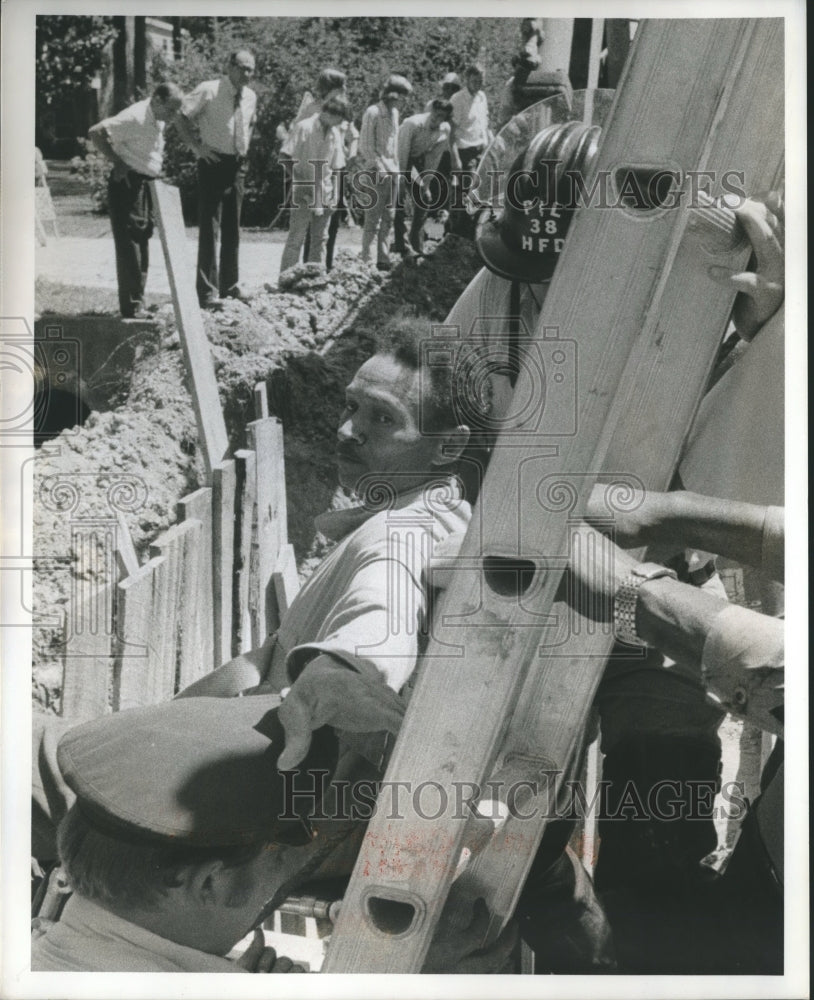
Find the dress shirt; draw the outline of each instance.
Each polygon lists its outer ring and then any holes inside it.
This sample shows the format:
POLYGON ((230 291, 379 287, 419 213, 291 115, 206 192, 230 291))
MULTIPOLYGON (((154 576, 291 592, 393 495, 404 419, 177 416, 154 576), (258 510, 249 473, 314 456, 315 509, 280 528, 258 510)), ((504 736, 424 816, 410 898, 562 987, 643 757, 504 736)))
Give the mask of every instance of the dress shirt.
POLYGON ((226 76, 216 80, 206 81, 197 86, 185 99, 181 112, 189 119, 196 121, 201 140, 204 144, 222 155, 234 155, 245 156, 249 147, 256 109, 256 93, 247 87, 243 87, 237 104, 237 90, 226 76))
POLYGON ((105 130, 113 150, 128 167, 138 173, 153 177, 160 175, 163 163, 165 123, 156 119, 150 104, 150 99, 146 99, 129 106, 114 116, 103 120, 100 124, 105 130))

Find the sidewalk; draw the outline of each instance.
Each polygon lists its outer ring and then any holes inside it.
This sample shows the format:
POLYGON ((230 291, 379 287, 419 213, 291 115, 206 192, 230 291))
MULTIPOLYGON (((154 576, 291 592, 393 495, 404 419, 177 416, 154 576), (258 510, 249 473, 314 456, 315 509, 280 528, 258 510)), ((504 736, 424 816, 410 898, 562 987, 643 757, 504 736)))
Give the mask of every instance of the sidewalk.
MULTIPOLYGON (((104 221, 100 219, 101 234, 98 238, 76 237, 64 237, 57 239, 50 235, 46 246, 36 245, 35 275, 60 284, 115 290, 117 286, 113 244, 109 229, 105 232, 104 221)), ((242 234, 240 253, 240 285, 247 291, 262 287, 266 282, 276 286, 286 233, 277 230, 268 232, 252 231, 242 234)), ((150 266, 146 289, 148 295, 170 295, 170 287, 159 237, 155 235, 150 242, 150 266)), ((361 245, 361 230, 340 227, 337 240, 337 249, 344 248, 358 252, 361 245)), ((197 233, 193 230, 187 233, 187 254, 190 270, 194 275, 197 252, 197 233)))

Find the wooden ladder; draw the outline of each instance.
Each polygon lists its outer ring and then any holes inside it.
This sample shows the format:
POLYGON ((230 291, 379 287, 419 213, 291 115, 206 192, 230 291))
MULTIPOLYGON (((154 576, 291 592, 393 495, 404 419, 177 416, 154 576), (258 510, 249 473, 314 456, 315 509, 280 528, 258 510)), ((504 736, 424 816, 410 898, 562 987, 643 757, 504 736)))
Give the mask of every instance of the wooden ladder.
MULTIPOLYGON (((706 274, 710 262, 744 267, 749 247, 722 239, 693 236, 686 207, 641 209, 619 205, 626 177, 646 178, 656 168, 675 170, 685 207, 702 170, 713 172, 703 186, 724 194, 728 182, 756 194, 779 182, 783 160, 783 21, 769 20, 653 20, 639 26, 588 186, 606 181, 611 205, 583 207, 576 216, 515 389, 515 399, 532 400, 541 372, 549 397, 570 378, 575 396, 576 432, 547 433, 547 414, 537 385, 538 407, 526 406, 501 432, 453 577, 441 602, 410 704, 384 780, 407 783, 399 820, 393 818, 387 788, 381 796, 342 905, 323 972, 419 972, 461 857, 467 818, 456 789, 482 788, 490 777, 529 780, 536 789, 522 809, 542 817, 533 822, 510 816, 458 881, 471 895, 485 897, 493 918, 487 940, 492 939, 510 916, 544 831, 546 814, 560 783, 545 776, 564 772, 583 738, 586 718, 613 640, 609 629, 594 626, 554 601, 577 524, 597 477, 621 489, 640 484, 649 489, 667 489, 722 338, 733 299, 706 274), (421 803, 417 790, 435 788, 436 796, 421 803)), ((620 496, 609 489, 609 520, 620 496)))

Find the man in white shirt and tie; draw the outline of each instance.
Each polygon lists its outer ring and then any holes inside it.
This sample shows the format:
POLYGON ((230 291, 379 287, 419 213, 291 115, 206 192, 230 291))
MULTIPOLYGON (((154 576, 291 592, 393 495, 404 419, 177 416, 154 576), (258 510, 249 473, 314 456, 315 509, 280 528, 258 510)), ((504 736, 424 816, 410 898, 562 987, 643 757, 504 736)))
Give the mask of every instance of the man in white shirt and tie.
POLYGON ((247 154, 255 120, 256 94, 247 85, 254 75, 255 59, 251 52, 243 50, 232 53, 224 77, 199 84, 187 97, 179 117, 179 130, 185 142, 197 156, 199 241, 196 286, 201 307, 208 307, 219 297, 240 297, 239 278, 239 223, 247 163, 247 154), (221 241, 219 266, 216 256, 216 245, 219 229, 221 241))
POLYGON ((123 318, 135 318, 142 308, 149 258, 148 247, 154 226, 148 181, 160 175, 163 165, 165 123, 175 118, 181 106, 184 95, 178 86, 169 82, 158 85, 150 98, 136 103, 93 126, 89 132, 90 142, 114 165, 108 181, 108 206, 115 248, 120 310, 123 318))

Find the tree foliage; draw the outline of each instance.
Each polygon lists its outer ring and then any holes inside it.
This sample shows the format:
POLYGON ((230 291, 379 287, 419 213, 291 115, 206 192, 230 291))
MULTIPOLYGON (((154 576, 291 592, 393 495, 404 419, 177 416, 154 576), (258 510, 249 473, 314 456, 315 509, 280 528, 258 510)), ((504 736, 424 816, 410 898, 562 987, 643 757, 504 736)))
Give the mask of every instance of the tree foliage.
POLYGON ((74 92, 85 90, 103 66, 105 46, 117 36, 110 16, 38 16, 36 23, 36 82, 37 104, 39 108, 47 108, 62 101, 74 92))

